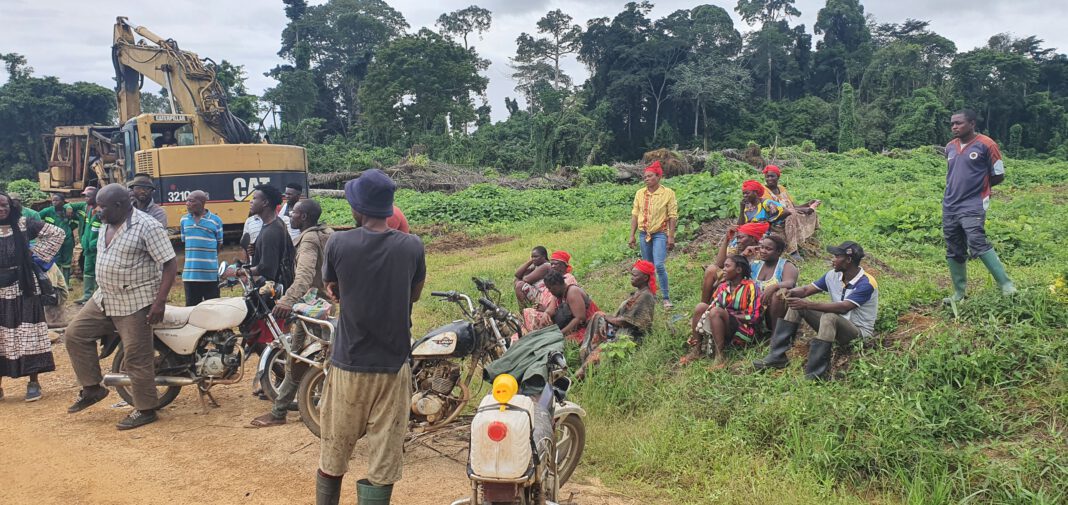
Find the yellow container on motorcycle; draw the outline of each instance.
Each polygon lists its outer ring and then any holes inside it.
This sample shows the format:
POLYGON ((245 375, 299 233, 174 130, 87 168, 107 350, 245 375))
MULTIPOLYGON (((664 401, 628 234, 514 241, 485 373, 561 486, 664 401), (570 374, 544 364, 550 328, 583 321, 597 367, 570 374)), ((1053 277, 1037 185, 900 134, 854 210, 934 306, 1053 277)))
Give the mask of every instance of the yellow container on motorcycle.
POLYGON ((478 480, 508 482, 521 482, 533 477, 533 458, 531 442, 533 428, 531 414, 535 408, 534 400, 524 395, 513 395, 505 405, 494 399, 493 395, 487 395, 481 402, 472 423, 469 463, 470 477, 478 480), (501 410, 503 404, 505 409, 501 410))

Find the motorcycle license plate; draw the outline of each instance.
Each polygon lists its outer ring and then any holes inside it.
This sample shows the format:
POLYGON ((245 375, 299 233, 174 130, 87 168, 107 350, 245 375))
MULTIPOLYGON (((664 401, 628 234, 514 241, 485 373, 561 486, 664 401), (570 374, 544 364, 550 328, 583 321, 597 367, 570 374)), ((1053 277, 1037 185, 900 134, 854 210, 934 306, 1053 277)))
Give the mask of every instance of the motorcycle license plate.
POLYGON ((483 483, 483 492, 484 500, 490 502, 511 502, 517 497, 517 485, 513 483, 488 483, 483 483))

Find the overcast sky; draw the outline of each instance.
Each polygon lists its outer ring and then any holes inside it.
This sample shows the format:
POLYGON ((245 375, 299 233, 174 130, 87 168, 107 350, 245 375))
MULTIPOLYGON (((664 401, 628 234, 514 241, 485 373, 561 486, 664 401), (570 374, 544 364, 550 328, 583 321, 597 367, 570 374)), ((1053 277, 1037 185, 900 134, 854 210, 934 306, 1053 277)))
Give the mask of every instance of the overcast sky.
MULTIPOLYGON (((65 81, 91 81, 111 88, 114 73, 109 55, 115 15, 128 16, 132 25, 144 25, 162 37, 175 39, 181 47, 219 62, 223 59, 246 66, 250 91, 259 94, 275 82, 262 74, 279 63, 280 33, 286 23, 281 0, 168 0, 161 2, 122 2, 115 0, 0 0, 0 53, 15 52, 26 56, 37 75, 55 75, 65 81)), ((962 52, 984 44, 995 33, 1010 32, 1018 36, 1035 35, 1045 40, 1045 46, 1068 51, 1068 33, 1062 23, 1068 16, 1068 2, 1029 0, 1002 1, 986 0, 872 0, 864 2, 865 10, 880 22, 901 22, 908 18, 929 20, 934 31, 954 41, 962 52)), ((534 33, 537 20, 548 11, 560 8, 582 26, 590 18, 615 16, 627 2, 600 0, 573 0, 568 2, 543 0, 387 0, 404 15, 414 32, 424 25, 433 28, 434 20, 443 12, 457 10, 475 3, 493 12, 492 30, 470 40, 481 56, 493 62, 485 74, 490 80, 488 94, 495 121, 505 118, 504 97, 516 96, 508 58, 514 55, 516 37, 522 32, 534 33)), ((650 16, 655 19, 703 3, 696 0, 659 0, 650 16)), ((795 3, 803 15, 793 23, 804 23, 811 34, 815 16, 826 0, 799 0, 795 3)), ((571 58, 565 68, 578 84, 586 78, 585 69, 571 58)), ((723 7, 735 17, 736 27, 743 33, 749 29, 732 11, 736 2, 719 0, 708 2, 723 7)), ((146 89, 159 90, 147 82, 146 89)))

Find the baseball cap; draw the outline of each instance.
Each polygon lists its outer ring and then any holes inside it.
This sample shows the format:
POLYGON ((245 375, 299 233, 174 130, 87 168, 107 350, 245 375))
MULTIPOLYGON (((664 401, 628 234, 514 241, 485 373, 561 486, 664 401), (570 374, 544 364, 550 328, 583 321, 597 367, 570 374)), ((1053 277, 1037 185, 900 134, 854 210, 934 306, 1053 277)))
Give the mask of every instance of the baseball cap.
POLYGON ((825 250, 834 255, 842 255, 850 257, 858 261, 866 256, 862 247, 854 241, 846 241, 837 246, 828 246, 825 250))

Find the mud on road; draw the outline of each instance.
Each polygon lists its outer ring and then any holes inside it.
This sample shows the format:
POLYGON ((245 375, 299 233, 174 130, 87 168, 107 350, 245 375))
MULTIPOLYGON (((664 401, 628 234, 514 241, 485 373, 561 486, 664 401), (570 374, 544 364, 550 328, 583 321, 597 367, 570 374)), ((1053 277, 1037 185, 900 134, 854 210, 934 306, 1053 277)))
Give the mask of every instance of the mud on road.
MULTIPOLYGON (((292 412, 285 426, 256 429, 247 427, 250 420, 268 411, 271 405, 250 395, 255 359, 246 362, 246 379, 239 384, 217 387, 212 390, 221 407, 204 410, 194 389, 186 387, 175 402, 161 411, 159 423, 121 433, 113 426, 127 414, 130 408, 114 406, 122 400, 113 390, 107 399, 80 413, 68 416, 65 409, 76 399, 78 388, 62 343, 54 347, 58 371, 40 376, 45 398, 35 403, 22 402, 26 379, 4 379, 6 398, 0 401, 0 502, 5 505, 52 504, 299 504, 314 503, 314 474, 318 466, 319 442, 292 412)), ((468 495, 470 488, 465 472, 467 431, 460 429, 407 444, 403 480, 395 486, 393 503, 403 505, 440 505, 468 495)), ((580 472, 564 489, 564 503, 587 505, 620 505, 638 503, 584 480, 580 472)), ((347 494, 342 503, 355 503, 355 481, 363 475, 366 449, 361 443, 353 457, 351 471, 344 484, 347 494)))

